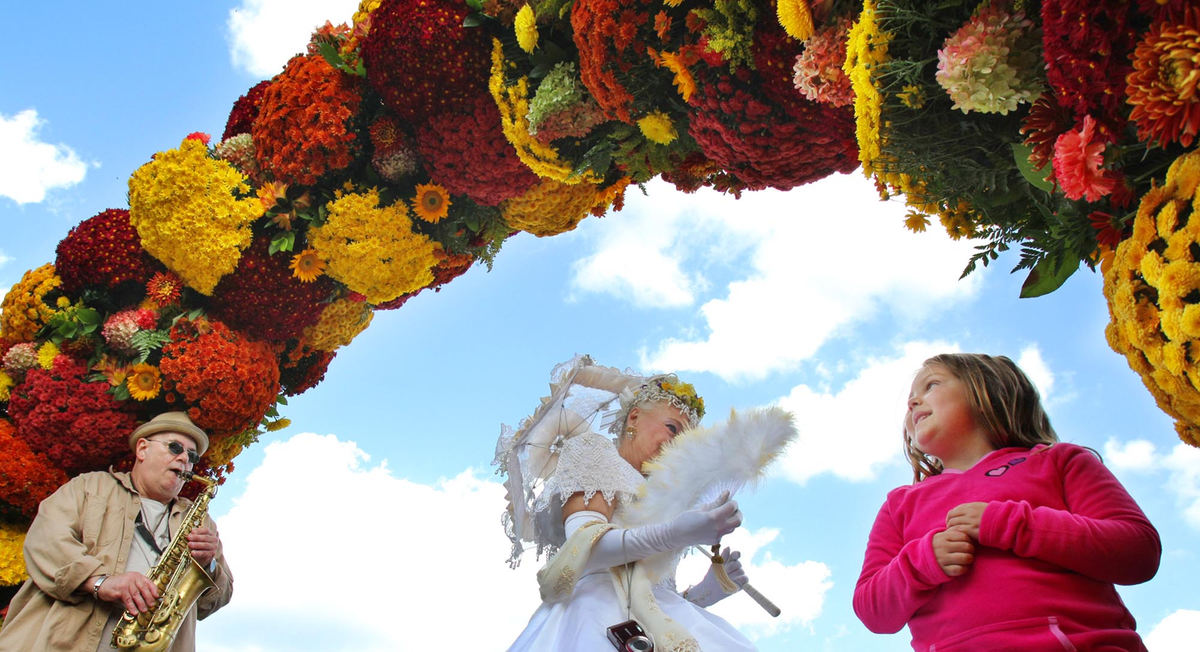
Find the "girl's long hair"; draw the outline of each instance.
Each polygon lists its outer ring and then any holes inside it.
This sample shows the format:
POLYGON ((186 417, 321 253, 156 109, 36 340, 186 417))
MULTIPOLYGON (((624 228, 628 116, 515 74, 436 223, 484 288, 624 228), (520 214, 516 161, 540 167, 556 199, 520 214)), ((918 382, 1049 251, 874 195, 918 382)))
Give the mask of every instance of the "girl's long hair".
MULTIPOLYGON (((1059 440, 1042 406, 1037 389, 1021 369, 1007 357, 982 354, 958 353, 937 355, 926 360, 923 367, 941 366, 966 385, 969 402, 993 449, 1018 446, 1032 447, 1038 444, 1052 445, 1059 440)), ((942 463, 917 449, 906 429, 904 435, 905 452, 914 470, 914 482, 942 472, 942 463)))

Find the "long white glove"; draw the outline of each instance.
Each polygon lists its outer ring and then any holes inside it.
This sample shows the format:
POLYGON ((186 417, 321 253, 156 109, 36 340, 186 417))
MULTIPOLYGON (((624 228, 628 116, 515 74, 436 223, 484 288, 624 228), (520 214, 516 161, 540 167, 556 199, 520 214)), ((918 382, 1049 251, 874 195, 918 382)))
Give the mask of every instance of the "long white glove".
MULTIPOLYGON (((615 528, 607 532, 593 546, 584 572, 617 566, 646 558, 658 553, 682 549, 690 545, 709 545, 719 542, 720 538, 736 529, 743 521, 736 502, 726 492, 710 506, 685 512, 669 522, 629 528, 615 528)), ((568 538, 584 524, 597 520, 607 522, 603 514, 588 510, 581 510, 570 515, 563 524, 568 538)))
MULTIPOLYGON (((683 592, 684 598, 701 607, 708 607, 732 594, 725 591, 718 577, 716 564, 712 564, 704 578, 698 584, 694 585, 683 592)), ((740 560, 740 552, 731 550, 727 547, 721 552, 721 556, 724 560, 724 569, 731 580, 739 587, 747 582, 747 576, 740 560)))

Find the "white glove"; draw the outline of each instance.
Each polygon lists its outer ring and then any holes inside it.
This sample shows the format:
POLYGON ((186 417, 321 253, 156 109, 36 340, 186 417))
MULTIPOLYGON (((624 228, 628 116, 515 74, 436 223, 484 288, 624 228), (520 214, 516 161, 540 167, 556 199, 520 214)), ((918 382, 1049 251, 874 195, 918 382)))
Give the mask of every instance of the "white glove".
MULTIPOLYGON (((727 593, 722 586, 717 573, 717 564, 712 564, 704 578, 697 584, 684 591, 683 596, 692 603, 702 607, 709 607, 732 593, 727 593)), ((720 553, 724 561, 725 572, 734 583, 740 586, 746 583, 747 577, 740 561, 740 552, 731 550, 727 547, 720 553)))
MULTIPOLYGON (((667 523, 647 525, 633 528, 615 528, 607 532, 593 546, 584 572, 613 567, 640 560, 659 553, 682 549, 690 545, 703 545, 717 543, 721 537, 737 528, 741 523, 742 519, 736 503, 725 493, 711 505, 700 509, 687 511, 667 523)), ((568 516, 564 524, 567 538, 586 523, 596 521, 608 522, 602 513, 582 509, 568 516)))

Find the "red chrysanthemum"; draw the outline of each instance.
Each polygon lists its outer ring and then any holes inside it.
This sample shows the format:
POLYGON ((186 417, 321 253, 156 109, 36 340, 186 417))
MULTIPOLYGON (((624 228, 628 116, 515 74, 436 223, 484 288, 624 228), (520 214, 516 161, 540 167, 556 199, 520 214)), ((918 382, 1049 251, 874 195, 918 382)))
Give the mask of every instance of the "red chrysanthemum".
POLYGON ((1091 225, 1096 231, 1096 240, 1098 245, 1112 249, 1116 247, 1124 237, 1123 228, 1114 216, 1104 212, 1096 211, 1089 214, 1088 218, 1091 225))
POLYGON ((1020 133, 1026 137, 1024 143, 1031 148, 1030 161, 1035 170, 1041 170, 1052 160, 1055 143, 1059 136, 1074 127, 1074 119, 1072 111, 1062 106, 1047 94, 1042 94, 1032 105, 1029 112, 1021 122, 1020 133))
POLYGON ((375 306, 375 310, 387 310, 396 309, 405 304, 408 300, 426 290, 440 291, 442 286, 468 271, 477 258, 469 254, 451 254, 445 256, 432 270, 434 277, 434 281, 425 287, 413 292, 402 295, 390 301, 375 306))
POLYGON ((297 347, 285 354, 280 367, 280 378, 281 392, 286 396, 293 396, 298 395, 317 385, 324 377, 330 363, 337 354, 333 351, 321 351, 297 347))
POLYGON ((490 40, 486 30, 462 26, 470 7, 456 0, 384 0, 372 14, 370 31, 361 48, 368 81, 390 109, 407 122, 420 126, 429 117, 456 110, 462 104, 488 92, 487 82, 490 71, 490 40))
POLYGON ((256 160, 261 170, 275 180, 290 184, 313 185, 328 172, 342 170, 350 165, 357 153, 356 137, 348 124, 357 112, 361 99, 357 79, 334 68, 321 57, 297 56, 292 58, 284 70, 264 92, 260 105, 260 111, 251 128, 256 160))
POLYGON ((1106 142, 1114 142, 1125 124, 1125 78, 1131 70, 1129 59, 1133 49, 1135 33, 1131 21, 1132 3, 1095 2, 1091 0, 1047 0, 1041 4, 1043 46, 1047 81, 1061 105, 1073 111, 1076 121, 1090 114, 1097 123, 1097 134, 1106 142))
POLYGON ((706 157, 734 179, 722 179, 732 190, 773 188, 787 189, 823 178, 834 172, 849 173, 858 166, 854 118, 848 109, 807 101, 795 92, 783 103, 773 101, 761 93, 763 82, 756 72, 741 67, 731 76, 724 65, 713 67, 702 64, 697 67, 697 91, 692 97, 689 131, 706 157))
POLYGON ((108 382, 86 382, 89 372, 86 365, 64 354, 55 357, 52 369, 33 368, 27 372, 24 382, 12 388, 7 412, 16 426, 16 435, 26 443, 32 451, 43 454, 54 465, 70 475, 105 468, 128 452, 127 436, 138 423, 129 404, 115 400, 108 392, 108 382))
POLYGON ((249 340, 219 321, 203 319, 194 320, 180 319, 170 331, 171 341, 163 346, 159 368, 163 378, 163 389, 166 394, 177 394, 192 420, 214 439, 243 432, 259 423, 273 403, 279 388, 279 368, 269 345, 263 342, 249 340))
POLYGON ((505 137, 501 128, 501 117, 495 102, 489 97, 480 97, 468 106, 468 113, 448 113, 431 117, 426 127, 417 133, 418 151, 432 180, 446 188, 452 194, 466 195, 480 205, 495 206, 506 199, 521 195, 536 183, 538 178, 517 156, 513 147, 505 137))
POLYGON ((63 283, 63 291, 73 295, 88 286, 109 289, 127 281, 144 282, 162 266, 150 257, 142 248, 139 235, 129 221, 129 211, 122 209, 109 209, 85 220, 73 228, 58 245, 55 268, 63 283))
POLYGON ((269 255, 270 237, 258 234, 243 253, 234 272, 223 277, 214 290, 209 310, 210 314, 234 328, 262 340, 277 342, 300 336, 303 329, 316 323, 324 307, 324 303, 334 291, 334 282, 327 276, 319 276, 314 281, 306 283, 295 277, 290 267, 291 255, 286 252, 269 255))
POLYGON ((1135 48, 1133 59, 1133 71, 1127 78, 1128 103, 1133 106, 1130 117, 1137 125, 1139 139, 1164 146, 1175 141, 1188 148, 1192 145, 1200 131, 1200 8, 1192 8, 1180 22, 1159 22, 1152 26, 1135 48))
POLYGON ((244 133, 250 133, 252 124, 258 116, 262 97, 267 87, 271 84, 271 80, 263 80, 251 88, 234 102, 221 140, 226 140, 236 135, 244 133))
POLYGON ((17 509, 26 517, 31 519, 36 515, 39 502, 68 480, 67 474, 55 465, 44 455, 33 451, 24 440, 16 436, 15 426, 7 419, 0 418, 0 500, 17 509))

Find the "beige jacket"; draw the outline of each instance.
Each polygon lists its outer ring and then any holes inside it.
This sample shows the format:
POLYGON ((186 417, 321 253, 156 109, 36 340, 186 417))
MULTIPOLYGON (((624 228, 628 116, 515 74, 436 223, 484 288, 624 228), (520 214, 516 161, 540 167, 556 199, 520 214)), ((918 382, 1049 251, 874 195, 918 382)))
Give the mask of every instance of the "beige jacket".
MULTIPOLYGON (((125 570, 141 502, 126 472, 91 472, 75 477, 42 502, 24 541, 25 562, 30 576, 11 601, 9 612, 0 631, 0 652, 24 652, 29 650, 94 652, 98 648, 100 635, 110 614, 123 612, 122 606, 94 600, 90 592, 76 591, 87 578, 99 574, 118 574, 125 570)), ((181 626, 172 649, 176 652, 193 652, 197 614, 201 619, 228 603, 232 592, 232 576, 223 554, 216 559, 215 588, 200 598, 181 626)), ((180 498, 173 502, 168 526, 172 537, 177 530, 191 501, 180 498)), ((209 517, 207 527, 216 528, 209 517)))

